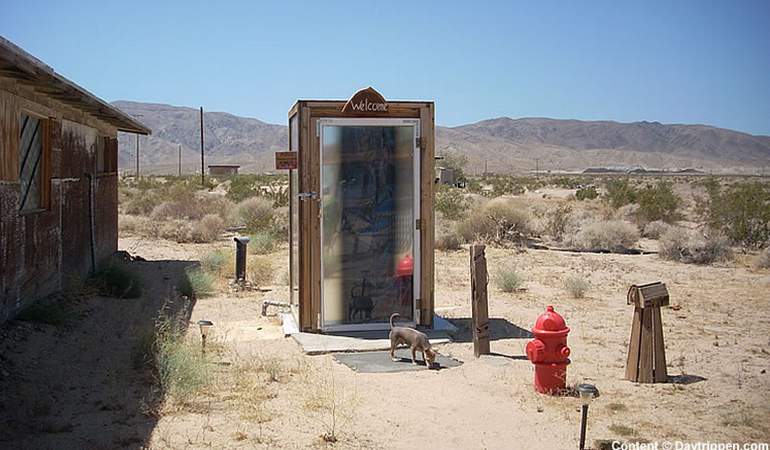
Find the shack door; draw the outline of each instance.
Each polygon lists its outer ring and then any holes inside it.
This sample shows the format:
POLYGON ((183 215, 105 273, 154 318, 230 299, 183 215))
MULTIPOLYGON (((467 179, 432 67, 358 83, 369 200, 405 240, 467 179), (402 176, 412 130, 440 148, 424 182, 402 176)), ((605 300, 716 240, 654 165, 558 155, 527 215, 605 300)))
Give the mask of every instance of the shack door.
POLYGON ((420 252, 419 221, 420 157, 417 145, 419 134, 419 119, 359 119, 320 119, 318 123, 320 140, 321 270, 321 327, 325 331, 387 328, 390 315, 398 312, 402 321, 416 323, 415 299, 419 296, 420 252))

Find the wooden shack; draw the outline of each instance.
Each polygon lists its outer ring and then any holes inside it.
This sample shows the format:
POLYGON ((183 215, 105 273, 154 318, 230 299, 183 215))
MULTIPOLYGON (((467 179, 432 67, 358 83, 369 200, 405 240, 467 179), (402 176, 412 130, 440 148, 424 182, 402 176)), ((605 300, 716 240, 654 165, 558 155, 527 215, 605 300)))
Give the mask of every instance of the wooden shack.
POLYGON ((289 150, 296 153, 296 169, 290 171, 290 274, 292 311, 301 331, 322 332, 387 329, 390 315, 397 312, 402 322, 431 327, 434 313, 434 224, 433 201, 434 164, 434 103, 429 101, 387 101, 371 87, 356 92, 349 100, 298 100, 289 111, 289 150))
POLYGON ((50 67, 7 40, 0 38, 0 323, 12 317, 36 300, 60 290, 70 281, 83 279, 117 249, 118 223, 117 131, 148 134, 150 130, 129 116, 58 74, 50 67))

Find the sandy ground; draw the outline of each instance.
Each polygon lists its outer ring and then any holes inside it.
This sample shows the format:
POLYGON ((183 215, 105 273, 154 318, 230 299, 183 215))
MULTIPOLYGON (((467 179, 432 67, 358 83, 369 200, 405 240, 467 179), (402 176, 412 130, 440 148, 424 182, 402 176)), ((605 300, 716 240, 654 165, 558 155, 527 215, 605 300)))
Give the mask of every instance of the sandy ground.
MULTIPOLYGON (((462 366, 446 370, 362 375, 334 362, 330 355, 305 357, 292 339, 283 337, 276 319, 260 317, 263 299, 287 300, 287 287, 275 285, 270 292, 224 292, 213 297, 172 304, 193 322, 205 318, 216 323, 214 340, 220 350, 212 364, 217 378, 226 378, 248 361, 270 358, 285 367, 279 381, 265 384, 264 415, 257 421, 232 406, 232 396, 214 389, 206 393, 197 407, 147 416, 149 383, 131 364, 130 352, 139 329, 161 310, 179 270, 215 246, 122 238, 120 247, 151 261, 134 264, 146 278, 150 288, 140 300, 89 298, 72 306, 84 319, 65 329, 16 321, 3 328, 1 347, 5 371, 0 379, 3 396, 0 448, 298 448, 331 446, 319 437, 328 430, 329 412, 308 407, 315 392, 334 386, 339 448, 481 448, 564 449, 577 447, 580 413, 577 398, 540 396, 532 389, 533 367, 524 355, 527 331, 547 305, 553 305, 568 321, 572 363, 568 368, 568 384, 587 382, 596 384, 602 395, 591 406, 588 443, 603 439, 663 441, 768 442, 770 432, 770 271, 753 271, 740 261, 722 266, 694 266, 660 260, 656 255, 601 255, 532 250, 487 249, 490 275, 511 264, 526 278, 524 292, 502 293, 489 284, 494 355, 475 359, 466 331, 456 342, 439 346, 440 353, 465 361, 462 366), (625 292, 630 284, 661 280, 667 283, 674 308, 664 308, 663 317, 669 373, 678 383, 641 385, 622 380, 633 309, 625 304, 625 292), (562 287, 564 276, 579 272, 592 284, 586 299, 571 299, 562 287), (39 412, 30 406, 38 397, 52 397, 39 412)), ((436 311, 463 326, 470 316, 467 250, 436 254, 436 311)), ((273 255, 278 265, 285 266, 286 248, 273 255)), ((197 339, 198 330, 191 326, 189 339, 197 339)))

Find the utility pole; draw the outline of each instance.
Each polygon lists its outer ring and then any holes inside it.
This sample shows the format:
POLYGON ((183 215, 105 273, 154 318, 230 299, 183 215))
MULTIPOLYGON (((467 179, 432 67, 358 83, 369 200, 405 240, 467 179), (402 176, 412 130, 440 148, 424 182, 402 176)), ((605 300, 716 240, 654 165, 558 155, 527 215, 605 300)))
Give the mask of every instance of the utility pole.
MULTIPOLYGON (((137 179, 139 178, 139 155, 140 151, 139 142, 139 134, 137 133, 135 134, 136 138, 136 170, 135 174, 137 179)), ((143 117, 143 115, 141 114, 140 114, 131 115, 136 118, 140 117, 143 117)))
POLYGON ((136 166, 135 172, 137 180, 139 176, 139 133, 135 134, 136 138, 136 166))
POLYGON ((535 175, 538 176, 539 174, 539 159, 536 158, 535 160, 536 162, 536 171, 535 175))
POLYGON ((203 108, 201 105, 200 110, 200 140, 201 162, 201 181, 203 187, 205 185, 205 181, 204 158, 204 115, 203 108))
POLYGON ((180 176, 181 178, 182 172, 181 163, 182 147, 180 143, 178 146, 178 176, 180 176))

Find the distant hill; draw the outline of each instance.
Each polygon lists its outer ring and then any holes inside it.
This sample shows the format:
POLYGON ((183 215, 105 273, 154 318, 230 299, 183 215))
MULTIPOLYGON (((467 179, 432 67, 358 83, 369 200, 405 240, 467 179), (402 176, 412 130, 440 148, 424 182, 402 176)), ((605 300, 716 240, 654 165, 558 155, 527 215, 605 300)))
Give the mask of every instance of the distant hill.
MULTIPOLYGON (((770 138, 702 125, 668 125, 655 122, 620 123, 609 121, 588 121, 533 118, 512 119, 503 117, 455 127, 437 127, 437 153, 457 153, 469 157, 468 171, 479 173, 486 169, 498 173, 531 171, 538 167, 542 170, 581 170, 591 167, 640 166, 657 169, 678 169, 693 168, 706 171, 731 171, 755 173, 765 166, 770 167, 770 138)), ((178 145, 182 146, 183 170, 188 173, 199 169, 199 109, 159 104, 117 101, 114 105, 139 119, 153 129, 153 136, 140 138, 140 170, 155 173, 176 173, 178 145)), ((205 112, 205 135, 206 163, 225 163, 240 164, 245 172, 273 170, 273 153, 287 148, 287 128, 283 125, 268 124, 253 118, 241 117, 222 112, 205 112)), ((121 170, 133 170, 135 163, 135 136, 121 133, 119 137, 119 161, 121 170)))

